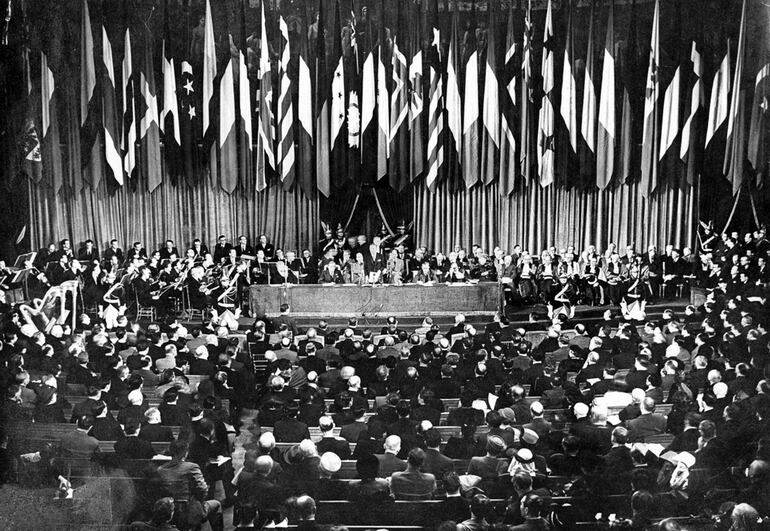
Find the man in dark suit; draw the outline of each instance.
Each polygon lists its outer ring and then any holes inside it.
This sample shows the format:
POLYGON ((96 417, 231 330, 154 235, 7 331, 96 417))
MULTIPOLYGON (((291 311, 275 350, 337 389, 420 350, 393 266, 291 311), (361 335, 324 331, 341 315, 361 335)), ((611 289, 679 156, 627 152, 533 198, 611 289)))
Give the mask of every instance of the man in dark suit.
POLYGON ((226 241, 226 237, 224 235, 220 235, 214 249, 213 260, 215 264, 219 264, 228 257, 230 249, 233 247, 226 241))
POLYGON ((215 364, 208 360, 210 358, 208 347, 201 345, 195 351, 195 358, 191 361, 190 366, 189 374, 193 375, 212 376, 216 369, 215 364))
POLYGON ((83 415, 77 419, 77 428, 73 431, 61 437, 61 451, 63 456, 87 459, 91 459, 99 453, 99 445, 97 439, 89 435, 89 431, 93 423, 91 417, 83 415))
POLYGON ((180 257, 178 250, 175 246, 173 240, 166 240, 164 245, 159 251, 160 256, 161 260, 170 260, 172 255, 178 258, 180 257))
POLYGON ((331 452, 339 456, 340 459, 350 459, 351 454, 348 441, 340 437, 335 436, 333 432, 335 425, 331 417, 324 416, 319 419, 319 427, 322 434, 322 438, 317 444, 317 449, 320 454, 331 452))
POLYGON ((424 438, 427 447, 423 464, 421 470, 432 475, 437 478, 443 478, 448 474, 454 471, 454 461, 444 455, 440 452, 441 436, 438 430, 432 428, 425 433, 424 438))
POLYGON ((90 264, 99 259, 99 254, 94 245, 93 240, 89 239, 85 241, 83 248, 79 249, 78 254, 78 260, 82 262, 85 265, 90 264))
POLYGON ((305 439, 310 439, 310 435, 308 425, 296 419, 299 411, 297 405, 291 404, 284 407, 285 417, 275 422, 273 433, 277 442, 293 442, 298 443, 305 439))
POLYGON ((110 246, 105 250, 103 254, 102 259, 105 263, 109 263, 113 256, 117 257, 119 263, 122 264, 124 260, 124 254, 122 250, 118 245, 118 241, 115 239, 110 240, 110 246))
POLYGON ((396 435, 389 435, 386 439, 383 445, 384 450, 384 454, 379 454, 376 456, 379 462, 379 468, 380 476, 385 478, 389 477, 395 472, 399 472, 406 469, 406 462, 396 456, 401 451, 401 438, 396 435))
POLYGON ((368 427, 367 423, 365 421, 365 409, 357 409, 353 408, 353 415, 355 419, 353 422, 343 425, 341 429, 340 436, 347 441, 351 443, 357 442, 361 433, 367 431, 368 427))
POLYGON ((507 471, 507 461, 503 458, 503 454, 506 448, 506 444, 501 437, 494 435, 487 437, 486 451, 486 455, 482 457, 472 457, 468 467, 467 473, 471 475, 475 475, 485 479, 494 479, 507 471))
POLYGON ((126 256, 126 262, 129 263, 138 258, 146 260, 147 258, 146 250, 145 250, 140 242, 136 241, 138 242, 134 242, 132 248, 127 251, 126 256))
POLYGON ((699 439, 698 450, 694 453, 696 460, 695 468, 709 468, 720 469, 724 467, 727 460, 727 456, 729 451, 722 440, 716 436, 716 426, 711 420, 702 420, 699 425, 699 431, 700 435, 699 439))
POLYGON ((693 412, 689 412, 685 415, 684 422, 684 430, 678 435, 674 439, 667 449, 678 453, 683 452, 694 452, 698 450, 698 440, 700 436, 699 427, 702 417, 697 413, 693 412))
POLYGON ((240 257, 245 254, 250 256, 254 256, 254 251, 252 247, 248 243, 246 236, 241 235, 238 239, 238 243, 235 247, 237 256, 240 257))
POLYGON ((527 428, 532 430, 537 433, 540 440, 544 440, 548 435, 552 428, 552 423, 544 419, 544 410, 543 405, 539 402, 533 402, 530 406, 530 411, 532 415, 532 421, 523 425, 523 428, 527 428))
POLYGON ((391 476, 391 492, 395 499, 412 500, 430 499, 436 489, 436 483, 435 476, 429 473, 425 473, 421 471, 425 458, 425 452, 419 448, 413 448, 409 453, 407 460, 407 469, 401 472, 394 472, 391 476))
POLYGON ((120 460, 133 459, 150 459, 156 454, 150 442, 139 438, 140 424, 130 420, 124 427, 125 437, 115 442, 114 446, 115 454, 120 460))
POLYGON ((286 324, 288 329, 295 335, 299 334, 295 319, 290 316, 290 308, 289 304, 283 303, 280 308, 280 315, 273 319, 273 323, 277 331, 282 324, 286 324))
POLYGON ((139 438, 149 442, 169 442, 174 440, 174 436, 172 430, 167 426, 163 426, 161 423, 161 415, 159 410, 153 407, 148 409, 144 414, 147 421, 140 429, 139 438))
POLYGON ((638 418, 630 420, 626 423, 629 431, 629 440, 633 442, 643 442, 646 437, 659 434, 664 433, 666 427, 667 421, 665 416, 655 412, 655 403, 653 399, 649 398, 645 398, 641 403, 641 414, 638 418))

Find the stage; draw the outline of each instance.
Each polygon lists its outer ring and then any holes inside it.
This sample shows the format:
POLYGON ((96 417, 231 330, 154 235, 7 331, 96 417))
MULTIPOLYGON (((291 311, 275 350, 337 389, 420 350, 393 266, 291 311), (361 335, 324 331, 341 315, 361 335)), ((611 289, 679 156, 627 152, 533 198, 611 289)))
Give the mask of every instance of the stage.
POLYGON ((249 305, 252 315, 278 316, 281 304, 290 304, 292 316, 300 317, 372 317, 420 315, 427 316, 454 315, 460 313, 467 315, 491 315, 500 308, 501 296, 501 286, 497 283, 479 283, 475 284, 448 284, 424 285, 410 284, 398 286, 392 285, 294 285, 288 286, 252 285, 249 289, 249 305))

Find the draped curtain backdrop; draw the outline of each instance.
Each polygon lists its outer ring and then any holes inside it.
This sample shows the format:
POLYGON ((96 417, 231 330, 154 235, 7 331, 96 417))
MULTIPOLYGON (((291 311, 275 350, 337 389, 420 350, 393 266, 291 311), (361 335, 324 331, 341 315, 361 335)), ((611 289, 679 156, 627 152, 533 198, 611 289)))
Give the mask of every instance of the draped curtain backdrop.
POLYGON ((115 237, 123 247, 140 240, 147 248, 157 248, 167 239, 173 239, 180 251, 198 237, 210 247, 215 244, 218 235, 223 234, 234 240, 240 235, 245 235, 253 243, 256 237, 263 233, 278 247, 288 250, 313 249, 320 233, 318 202, 315 198, 308 199, 298 191, 283 191, 279 185, 271 185, 263 192, 247 192, 239 188, 231 195, 226 194, 218 185, 208 182, 192 187, 164 182, 151 195, 144 190, 131 191, 127 186, 110 192, 105 185, 94 190, 86 186, 78 197, 62 193, 55 196, 47 185, 29 183, 31 213, 30 238, 34 249, 68 236, 75 246, 89 238, 102 247, 115 237))
POLYGON ((468 190, 452 193, 446 181, 433 194, 423 187, 416 187, 414 204, 415 242, 432 250, 450 251, 456 244, 467 248, 476 242, 489 252, 497 245, 508 251, 517 244, 534 253, 552 245, 558 248, 574 245, 581 250, 592 243, 604 249, 609 242, 615 242, 620 249, 633 242, 638 252, 650 244, 656 244, 659 248, 669 243, 679 246, 692 245, 695 239, 698 217, 697 186, 663 190, 647 200, 642 197, 637 184, 625 185, 603 191, 559 188, 553 186, 543 188, 535 182, 508 197, 501 197, 496 183, 490 186, 477 185, 468 190))

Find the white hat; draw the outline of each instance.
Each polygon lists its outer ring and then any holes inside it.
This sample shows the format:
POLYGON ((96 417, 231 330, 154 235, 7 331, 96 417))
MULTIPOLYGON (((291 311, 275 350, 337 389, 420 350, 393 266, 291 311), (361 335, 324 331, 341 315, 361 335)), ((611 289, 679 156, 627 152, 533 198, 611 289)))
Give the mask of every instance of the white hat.
POLYGON ((339 471, 341 467, 341 461, 340 457, 336 454, 332 452, 326 452, 321 455, 319 467, 324 471, 330 474, 333 474, 339 471))

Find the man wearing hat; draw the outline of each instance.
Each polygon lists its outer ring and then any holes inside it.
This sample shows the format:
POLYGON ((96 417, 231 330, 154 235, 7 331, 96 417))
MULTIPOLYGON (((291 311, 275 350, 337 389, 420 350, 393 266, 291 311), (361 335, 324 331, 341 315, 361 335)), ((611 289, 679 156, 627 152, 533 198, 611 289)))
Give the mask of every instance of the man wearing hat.
POLYGON ((273 433, 277 442, 293 442, 297 443, 305 439, 310 439, 310 433, 307 425, 296 419, 299 412, 299 407, 295 404, 291 403, 284 406, 284 418, 275 422, 273 433))
POLYGON ((313 487, 312 491, 312 495, 315 500, 342 500, 347 499, 348 493, 347 483, 338 479, 334 479, 333 476, 340 471, 342 464, 340 457, 335 453, 331 452, 325 452, 320 455, 319 470, 320 478, 313 487))
POLYGON ((505 512, 504 523, 510 525, 519 525, 524 523, 524 517, 521 510, 522 506, 522 500, 529 495, 536 495, 546 499, 552 495, 546 488, 532 489, 533 479, 532 475, 525 471, 521 470, 511 474, 511 484, 513 493, 508 500, 508 504, 505 512))
POLYGON ((481 457, 472 457, 469 463, 467 474, 479 476, 482 480, 487 479, 493 479, 500 475, 505 473, 507 468, 507 460, 502 457, 507 447, 504 441, 500 436, 493 435, 487 437, 486 450, 486 455, 481 457))

